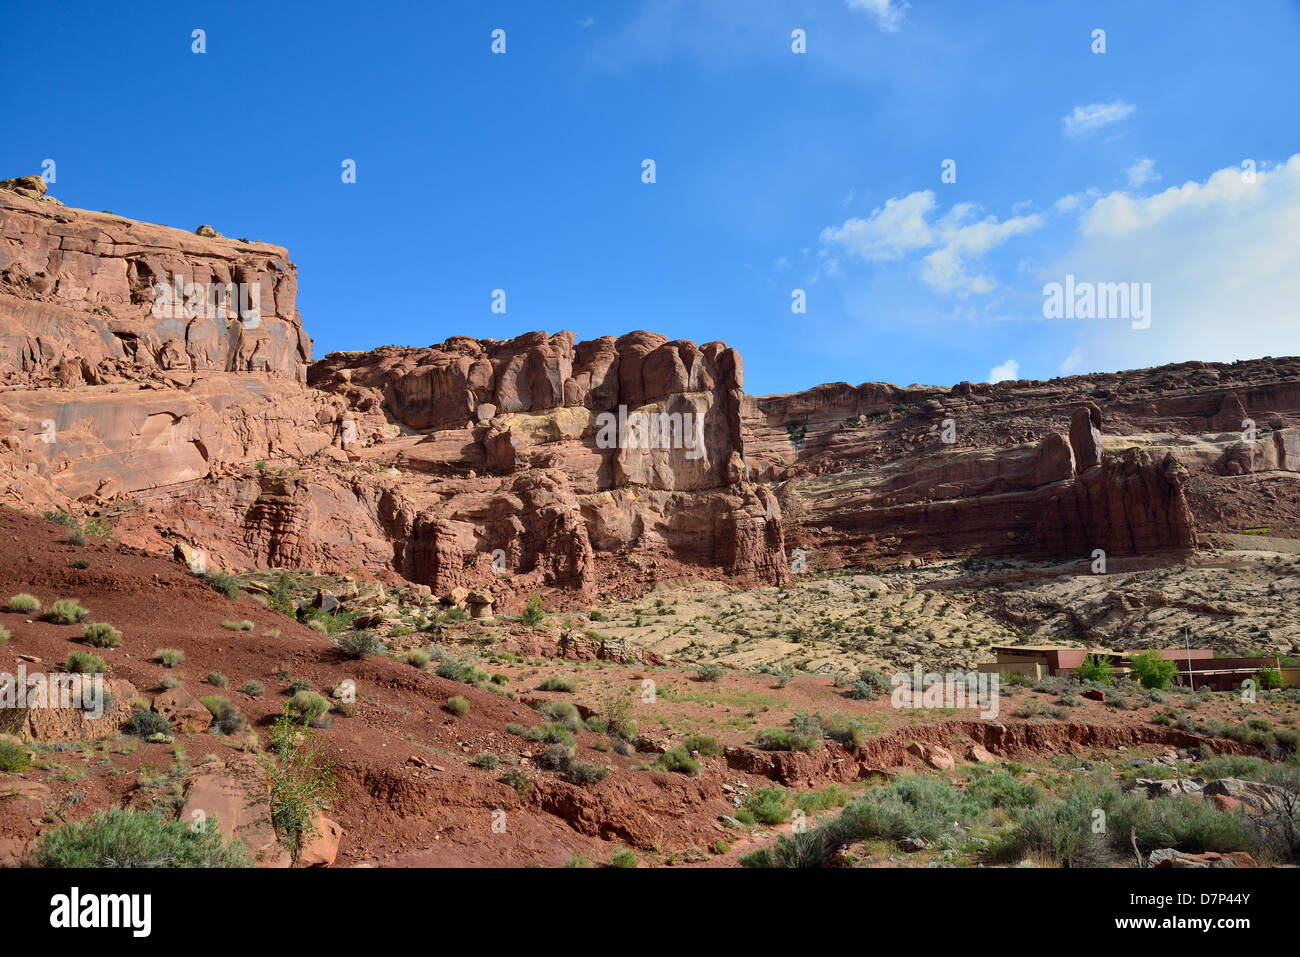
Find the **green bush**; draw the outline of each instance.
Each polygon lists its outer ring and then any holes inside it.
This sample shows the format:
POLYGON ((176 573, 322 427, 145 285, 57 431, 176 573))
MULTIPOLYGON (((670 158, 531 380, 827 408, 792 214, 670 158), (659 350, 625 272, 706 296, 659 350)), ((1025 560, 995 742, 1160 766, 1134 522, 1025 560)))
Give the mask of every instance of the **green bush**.
POLYGON ((1031 785, 1018 781, 1015 776, 1005 771, 997 771, 982 776, 972 782, 968 788, 968 792, 991 807, 1012 808, 1028 807, 1037 803, 1042 797, 1042 792, 1031 785))
POLYGON ((889 694, 891 690, 890 680, 881 672, 871 669, 864 668, 859 671, 858 679, 852 684, 848 693, 849 697, 858 700, 874 700, 883 694, 889 694))
POLYGON ((771 848, 760 848, 739 857, 739 862, 742 867, 749 868, 769 869, 777 866, 771 848))
POLYGON ((572 678, 556 676, 552 676, 545 679, 540 683, 537 690, 551 692, 574 692, 576 688, 576 681, 572 678))
POLYGON ((713 663, 709 663, 698 666, 697 673, 699 680, 709 682, 715 682, 720 680, 724 671, 721 666, 713 663))
POLYGON ((797 751, 812 752, 820 745, 820 734, 798 733, 791 730, 781 728, 761 729, 756 736, 756 746, 762 750, 775 751, 797 751))
POLYGON ((256 697, 261 696, 264 692, 264 686, 261 682, 254 680, 248 680, 241 688, 242 692, 252 697, 256 697))
POLYGON ((105 674, 108 667, 102 658, 86 652, 74 651, 69 654, 65 663, 65 670, 72 673, 93 674, 105 674))
POLYGON ((215 816, 210 816, 203 831, 192 831, 187 821, 166 819, 154 812, 119 809, 97 811, 92 820, 63 823, 46 831, 36 852, 38 866, 56 868, 134 867, 225 868, 250 866, 242 841, 226 843, 215 816))
POLYGON ((243 620, 237 621, 227 620, 222 622, 222 627, 227 630, 236 631, 250 631, 254 629, 254 622, 247 620, 243 620))
POLYGON ((943 847, 954 847, 964 839, 962 832, 952 827, 954 822, 967 826, 979 818, 986 806, 979 797, 932 778, 919 776, 898 779, 886 786, 873 789, 847 805, 838 817, 824 825, 826 847, 837 847, 870 837, 896 841, 904 837, 916 837, 943 847))
POLYGON ((156 712, 144 709, 137 709, 132 711, 125 723, 126 734, 146 739, 155 733, 169 734, 172 732, 172 727, 167 718, 156 712))
POLYGON ((185 658, 184 652, 179 649, 163 648, 155 651, 152 658, 167 668, 173 668, 184 662, 185 658))
POLYGON ((54 603, 46 614, 46 620, 55 624, 64 625, 78 624, 90 617, 90 611, 82 607, 77 599, 62 599, 54 603))
POLYGON ((239 596, 241 588, 239 579, 232 575, 219 573, 205 573, 200 576, 202 581, 214 590, 231 600, 239 596))
POLYGON ((603 779, 606 775, 606 770, 603 766, 590 762, 576 761, 570 763, 565 776, 569 782, 578 785, 586 785, 596 783, 603 779))
POLYGON ((529 598, 525 608, 520 617, 522 622, 529 625, 539 625, 544 619, 545 614, 541 597, 535 595, 529 598))
POLYGON ((470 762, 471 766, 487 770, 495 770, 499 765, 499 759, 493 754, 486 752, 480 753, 470 762))
POLYGON ((273 610, 290 617, 296 617, 296 609, 292 597, 292 580, 288 574, 282 573, 279 577, 274 591, 267 598, 267 606, 273 610))
POLYGON ((445 706, 447 711, 458 717, 463 717, 469 714, 471 710, 470 702, 462 696, 453 696, 447 700, 445 706))
POLYGON ((229 735, 238 731, 244 722, 244 718, 230 701, 222 696, 214 695, 200 697, 200 701, 209 711, 213 717, 213 727, 223 734, 229 735))
POLYGON ((286 711, 303 724, 309 724, 319 719, 328 712, 330 705, 328 700, 323 696, 313 691, 307 690, 301 690, 294 693, 287 701, 285 705, 286 711))
POLYGON ((855 752, 861 748, 865 738, 865 731, 860 721, 837 714, 827 718, 817 714, 814 719, 822 727, 822 734, 827 738, 835 741, 847 749, 855 752))
POLYGON ((13 613, 30 614, 40 610, 41 604, 39 600, 29 593, 20 593, 10 598, 6 604, 5 610, 13 613))
POLYGON ((620 849, 612 854, 609 862, 611 867, 623 869, 638 867, 638 860, 635 854, 631 850, 625 849, 620 849))
POLYGON ((1167 689, 1177 673, 1177 666, 1175 662, 1162 659, 1158 651, 1152 650, 1134 655, 1130 660, 1131 676, 1145 688, 1159 690, 1167 689))
POLYGON ((122 643, 122 635, 110 624, 101 622, 86 625, 84 633, 84 639, 87 644, 99 648, 118 648, 122 643))
POLYGON ((304 605, 296 610, 296 617, 308 627, 319 633, 333 636, 350 628, 356 613, 342 611, 328 612, 304 605))
POLYGON ((490 677, 487 672, 478 667, 472 659, 448 657, 441 662, 436 672, 439 677, 454 681, 471 684, 478 686, 489 681, 490 677))
POLYGON ((566 701, 543 702, 538 711, 575 732, 581 729, 583 724, 576 705, 566 701))
POLYGON ((533 759, 538 767, 544 770, 561 771, 567 771, 573 755, 573 750, 570 746, 560 743, 551 743, 539 754, 535 755, 533 759))
POLYGON ((698 775, 701 769, 700 763, 691 757, 685 747, 678 746, 668 749, 656 762, 657 769, 685 774, 692 777, 698 775))
POLYGON ((527 795, 531 789, 531 781, 525 772, 516 768, 512 768, 505 773, 502 777, 498 779, 501 783, 505 783, 514 789, 519 796, 523 797, 527 795))
POLYGON ((714 738, 701 734, 694 734, 687 737, 683 743, 683 747, 689 752, 697 753, 709 757, 718 758, 722 756, 723 750, 721 746, 714 738))
POLYGON ((784 834, 779 835, 773 852, 773 866, 787 868, 810 868, 817 867, 825 861, 828 853, 826 832, 820 827, 788 835, 784 834))
POLYGON ((431 659, 429 655, 422 650, 416 649, 411 649, 402 657, 405 663, 417 668, 422 668, 430 663, 431 659))
POLYGON ((0 736, 0 772, 7 773, 20 773, 27 770, 29 766, 29 759, 26 746, 22 741, 6 736, 0 736))
POLYGON ((1106 685, 1112 685, 1114 681, 1114 668, 1109 656, 1102 654, 1090 654, 1085 656, 1083 661, 1074 671, 1074 676, 1081 681, 1093 681, 1106 685))
POLYGON ((1171 847, 1190 853, 1199 853, 1208 851, 1227 852, 1247 849, 1250 842, 1250 834, 1246 821, 1240 816, 1220 809, 1210 801, 1180 796, 1173 796, 1143 801, 1123 808, 1117 813, 1112 813, 1109 827, 1117 827, 1124 836, 1134 829, 1140 847, 1145 851, 1171 847))
POLYGON ((1018 860, 1029 854, 1065 867, 1090 867, 1131 856, 1130 834, 1135 835, 1140 849, 1145 852, 1168 847, 1188 852, 1240 850, 1250 845, 1250 835, 1246 821, 1237 815, 1223 811, 1198 797, 1174 796, 1148 799, 1136 793, 1122 793, 1113 781, 1077 781, 1063 799, 1050 798, 1020 811, 1012 828, 1002 834, 991 850, 994 859, 1018 860), (1099 810, 1105 813, 1105 832, 1094 834, 1092 826, 1099 810))
POLYGON ((1225 778, 1235 778, 1254 781, 1263 781, 1271 766, 1270 762, 1255 756, 1239 755, 1226 755, 1207 759, 1200 764, 1199 775, 1209 780, 1225 778))
POLYGON ((638 735, 638 728, 636 722, 630 718, 632 705, 631 700, 625 695, 611 693, 603 699, 601 716, 608 734, 626 741, 634 741, 638 735))
POLYGON ((529 729, 527 733, 528 738, 535 741, 546 743, 557 743, 572 746, 576 740, 573 734, 565 725, 554 722, 546 722, 541 725, 529 729))
POLYGON ((215 687, 225 688, 228 684, 228 680, 225 675, 219 672, 214 671, 207 674, 206 679, 207 683, 215 687))
POLYGON ((87 518, 84 523, 83 528, 85 533, 93 537, 104 539, 110 538, 112 533, 112 526, 107 520, 95 518, 87 518))
POLYGON ((745 799, 743 810, 747 811, 760 823, 771 826, 779 824, 786 820, 790 814, 789 798, 786 791, 779 787, 767 786, 749 794, 745 799))
POLYGON ((361 659, 368 655, 384 653, 385 647, 381 640, 371 632, 363 630, 348 633, 338 640, 338 647, 351 659, 361 659))

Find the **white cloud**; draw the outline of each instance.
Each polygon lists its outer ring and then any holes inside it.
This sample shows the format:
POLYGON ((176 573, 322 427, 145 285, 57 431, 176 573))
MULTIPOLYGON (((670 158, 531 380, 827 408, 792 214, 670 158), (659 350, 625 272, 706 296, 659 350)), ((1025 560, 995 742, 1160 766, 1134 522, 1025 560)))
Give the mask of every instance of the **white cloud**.
MULTIPOLYGON (((923 260, 921 279, 941 292, 963 295, 988 293, 998 286, 996 281, 984 273, 971 274, 968 265, 1012 237, 1038 229, 1045 220, 1040 214, 1017 216, 1000 223, 993 215, 977 221, 971 221, 977 207, 972 203, 959 203, 937 220, 930 222, 936 207, 934 192, 926 190, 889 200, 865 219, 851 218, 841 225, 824 229, 820 237, 824 248, 837 247, 848 255, 870 261, 896 260, 909 253, 924 249, 932 250, 923 260)), ((831 259, 827 269, 833 273, 838 267, 838 259, 831 259)))
POLYGON ((1074 246, 1047 271, 1043 281, 1061 281, 1068 272, 1081 281, 1151 283, 1151 326, 1136 330, 1123 320, 1052 320, 1067 324, 1073 339, 1062 372, 1086 372, 1132 368, 1194 359, 1224 361, 1262 356, 1300 354, 1300 157, 1299 153, 1281 165, 1259 170, 1253 183, 1244 182, 1240 168, 1231 167, 1214 172, 1202 183, 1194 181, 1142 198, 1120 190, 1099 198, 1080 213, 1074 246))
POLYGON ((1007 380, 1015 380, 1019 378, 1019 363, 1013 359, 1008 359, 1003 363, 992 368, 987 379, 988 383, 995 383, 1007 380))
POLYGON ((1126 174, 1128 183, 1131 188, 1137 188, 1147 183, 1160 180, 1161 176, 1155 172, 1154 161, 1150 158, 1141 158, 1135 162, 1127 169, 1126 174))
POLYGON ((1085 106, 1075 106, 1071 115, 1062 118, 1063 129, 1066 135, 1075 138, 1084 137, 1106 126, 1121 121, 1136 111, 1135 105, 1116 100, 1109 104, 1096 103, 1085 106))
POLYGON ((576 21, 579 26, 585 29, 594 25, 595 21, 593 17, 586 17, 576 21))
POLYGON ((968 261, 977 259, 1014 236, 1030 232, 1040 227, 1044 221, 1042 215, 1017 216, 1000 223, 992 215, 978 222, 966 222, 976 207, 971 203, 963 203, 955 206, 938 224, 938 234, 942 245, 924 258, 922 280, 941 292, 965 294, 985 294, 996 288, 997 282, 987 275, 970 275, 966 268, 968 261))
POLYGON ((895 32, 900 29, 910 4, 902 0, 847 0, 848 5, 851 9, 864 11, 872 15, 876 20, 881 30, 888 32, 895 32))
POLYGON ((905 253, 932 245, 933 234, 925 218, 936 206, 934 192, 926 190, 912 193, 902 198, 892 198, 886 201, 885 206, 876 208, 867 219, 852 217, 837 227, 828 227, 821 232, 821 243, 842 246, 847 253, 871 261, 899 259, 905 253))

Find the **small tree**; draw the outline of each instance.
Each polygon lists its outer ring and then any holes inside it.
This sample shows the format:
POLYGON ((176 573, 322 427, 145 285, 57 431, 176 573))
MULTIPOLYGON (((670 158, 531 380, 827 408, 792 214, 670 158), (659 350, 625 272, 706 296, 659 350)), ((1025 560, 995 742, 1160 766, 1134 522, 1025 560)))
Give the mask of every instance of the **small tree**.
POLYGON ((1075 669, 1075 676, 1082 681, 1092 681, 1107 685, 1112 685, 1114 680, 1113 667, 1109 656, 1101 654, 1091 654, 1086 656, 1080 666, 1075 669))
POLYGON ((328 809, 337 798, 336 782, 329 761, 320 756, 323 748, 314 731, 305 728, 286 709, 273 725, 270 750, 273 756, 264 758, 271 783, 271 819, 296 864, 304 843, 319 835, 314 821, 317 813, 328 809))
POLYGON ((1280 688, 1284 686, 1284 681, 1281 671, 1276 668, 1261 668, 1257 674, 1257 679, 1258 683, 1261 688, 1270 689, 1280 688))
POLYGON ((521 619, 525 624, 534 625, 540 624, 544 618, 544 611, 541 596, 534 595, 530 597, 524 610, 521 615, 521 619))
POLYGON ((1132 676, 1145 688, 1161 690, 1168 687, 1177 673, 1176 662, 1163 659, 1157 651, 1151 650, 1133 656, 1130 663, 1132 676))

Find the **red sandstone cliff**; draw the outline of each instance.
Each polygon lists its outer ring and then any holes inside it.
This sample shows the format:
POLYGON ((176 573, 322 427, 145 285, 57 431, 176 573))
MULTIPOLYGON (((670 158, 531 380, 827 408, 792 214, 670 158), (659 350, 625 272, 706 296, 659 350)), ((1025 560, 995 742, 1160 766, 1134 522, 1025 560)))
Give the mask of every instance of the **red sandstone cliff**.
POLYGON ((444 589, 484 583, 511 602, 540 587, 587 595, 641 590, 664 578, 704 573, 749 583, 787 581, 789 549, 800 548, 809 570, 866 562, 971 554, 1086 558, 1096 548, 1119 554, 1193 547, 1200 531, 1227 534, 1246 523, 1300 534, 1294 475, 1300 467, 1300 360, 1261 360, 1228 366, 1194 363, 1124 374, 947 387, 830 384, 788 396, 746 397, 740 356, 722 343, 694 344, 643 331, 577 343, 571 333, 532 333, 504 342, 457 336, 438 346, 334 354, 314 363, 294 303, 294 269, 284 250, 69 210, 33 190, 0 194, 0 498, 21 508, 51 505, 102 511, 127 540, 162 548, 177 540, 205 551, 214 565, 364 568, 444 589), (150 296, 174 278, 201 283, 257 281, 263 289, 261 321, 156 318, 150 296), (639 415, 678 426, 675 441, 609 443, 607 425, 639 415), (1241 419, 1252 419, 1260 434, 1249 442, 1241 419), (698 433, 680 434, 682 423, 703 423, 698 433))

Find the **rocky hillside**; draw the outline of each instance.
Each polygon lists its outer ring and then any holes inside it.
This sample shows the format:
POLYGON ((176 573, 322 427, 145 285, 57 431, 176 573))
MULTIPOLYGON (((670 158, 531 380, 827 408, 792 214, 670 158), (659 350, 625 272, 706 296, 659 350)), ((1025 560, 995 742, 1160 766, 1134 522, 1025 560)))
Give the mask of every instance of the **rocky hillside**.
POLYGON ((920 564, 942 556, 1090 559, 1095 549, 1122 556, 1239 542, 1248 529, 1278 541, 1296 538, 1300 513, 1295 474, 1300 458, 1300 359, 1265 359, 1228 365, 1192 363, 1130 373, 949 387, 831 384, 783 396, 747 397, 740 355, 722 343, 694 344, 643 331, 577 343, 572 333, 532 333, 504 342, 456 336, 437 346, 333 354, 315 362, 295 304, 295 268, 281 247, 165 228, 63 207, 29 177, 0 188, 0 496, 19 509, 58 507, 108 518, 123 541, 211 567, 354 569, 428 586, 439 594, 458 587, 487 587, 506 611, 538 591, 554 592, 553 603, 589 606, 602 598, 640 595, 657 583, 704 577, 747 585, 785 583, 794 575, 849 566, 920 564), (228 296, 226 313, 158 307, 161 290, 191 290, 228 296), (620 431, 638 419, 670 424, 661 440, 620 431), (235 292, 258 288, 261 308, 250 322, 235 292))

